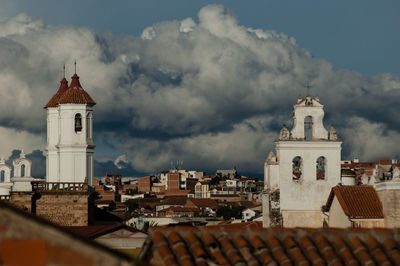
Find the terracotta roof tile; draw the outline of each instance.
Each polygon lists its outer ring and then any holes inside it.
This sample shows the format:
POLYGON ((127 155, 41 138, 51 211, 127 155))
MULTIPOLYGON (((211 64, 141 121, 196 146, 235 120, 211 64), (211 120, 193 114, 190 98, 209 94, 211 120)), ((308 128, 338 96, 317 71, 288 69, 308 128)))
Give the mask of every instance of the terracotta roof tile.
POLYGON ((142 250, 141 259, 147 259, 155 265, 171 265, 175 263, 179 265, 279 265, 387 265, 400 265, 400 251, 399 247, 400 231, 396 230, 376 230, 372 229, 364 230, 315 229, 309 229, 305 228, 288 230, 262 229, 254 227, 258 230, 252 230, 250 224, 242 225, 241 230, 224 230, 231 225, 211 227, 207 226, 195 227, 182 226, 172 227, 151 228, 149 238, 153 245, 149 245, 149 248, 142 250))
POLYGON ((335 252, 331 245, 329 243, 325 236, 321 235, 320 235, 316 237, 315 241, 318 248, 318 249, 326 262, 333 265, 342 265, 338 256, 335 252))
POLYGON ((218 208, 218 204, 215 200, 211 199, 207 199, 193 198, 188 198, 187 201, 190 201, 195 205, 200 208, 208 207, 212 209, 216 209, 218 208))
POLYGON ((313 265, 320 266, 325 265, 324 261, 320 255, 319 254, 316 247, 315 246, 312 241, 308 236, 305 235, 300 238, 300 242, 299 242, 305 254, 309 260, 313 265))
POLYGON ((49 101, 44 108, 55 107, 57 107, 58 103, 58 101, 61 96, 68 88, 68 82, 65 77, 60 81, 60 86, 58 90, 49 101))
POLYGON ((87 238, 96 238, 103 235, 122 229, 128 230, 132 232, 141 232, 141 231, 125 225, 120 224, 118 225, 101 225, 81 226, 72 226, 64 227, 67 229, 78 234, 87 238))
POLYGON ((352 247, 353 251, 353 252, 360 262, 364 265, 375 265, 374 261, 368 253, 366 249, 359 238, 356 236, 350 237, 350 247, 352 247))
POLYGON ((342 260, 346 262, 347 265, 359 265, 356 259, 353 255, 351 251, 342 238, 338 237, 334 237, 332 243, 342 260))
POLYGON ((81 85, 80 86, 79 77, 75 73, 72 78, 70 86, 68 88, 68 82, 64 77, 60 82, 60 86, 57 92, 49 101, 44 108, 57 107, 61 103, 67 103, 82 104, 95 105, 95 102, 85 90, 84 91, 81 85))
POLYGON ((172 207, 166 208, 159 211, 160 212, 165 212, 169 211, 176 212, 194 212, 199 213, 202 211, 198 208, 181 207, 179 206, 174 207, 174 206, 172 207))
POLYGON ((326 212, 329 212, 333 200, 335 196, 340 204, 344 212, 349 218, 354 219, 365 219, 384 218, 383 209, 381 202, 375 190, 372 186, 364 185, 359 186, 337 186, 333 187, 329 196, 326 204, 324 208, 326 212))
POLYGON ((384 265, 386 261, 387 263, 389 260, 389 259, 384 252, 375 238, 371 237, 370 237, 365 242, 370 254, 371 254, 374 259, 379 265, 384 265))
POLYGON ((395 241, 391 238, 386 238, 383 242, 382 244, 387 253, 392 260, 395 264, 396 265, 400 265, 400 252, 398 246, 395 241))
POLYGON ((85 90, 84 91, 81 85, 80 86, 79 77, 75 73, 72 78, 71 83, 69 87, 60 97, 58 101, 59 104, 65 104, 69 103, 78 104, 82 104, 95 105, 96 103, 85 90))

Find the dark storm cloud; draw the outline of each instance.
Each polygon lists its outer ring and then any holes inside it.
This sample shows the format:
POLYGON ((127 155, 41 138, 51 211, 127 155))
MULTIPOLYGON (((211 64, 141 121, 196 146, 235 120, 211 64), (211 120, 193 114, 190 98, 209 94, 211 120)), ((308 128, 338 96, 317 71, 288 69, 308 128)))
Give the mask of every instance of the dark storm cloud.
POLYGON ((312 95, 318 95, 328 114, 324 125, 334 124, 345 143, 344 157, 358 153, 360 158, 367 160, 383 155, 384 151, 374 154, 371 144, 385 147, 385 156, 400 156, 395 146, 387 145, 388 137, 398 139, 400 126, 396 118, 400 108, 396 101, 400 91, 399 76, 385 73, 369 77, 353 71, 333 68, 326 60, 314 58, 307 50, 298 46, 295 39, 284 34, 269 30, 247 28, 239 24, 234 15, 222 6, 212 5, 199 10, 199 23, 190 18, 180 21, 161 22, 145 29, 141 38, 127 37, 115 39, 109 34, 98 34, 88 28, 60 27, 54 28, 44 26, 42 22, 23 14, 0 24, 0 93, 3 98, 0 108, 0 126, 21 129, 29 133, 43 133, 45 129, 45 113, 41 108, 57 89, 63 63, 67 63, 67 75, 71 74, 73 60, 78 59, 78 71, 83 86, 96 101, 95 114, 95 134, 104 138, 111 138, 125 156, 124 163, 107 162, 99 165, 97 174, 113 167, 140 172, 151 172, 168 167, 171 160, 183 160, 185 168, 210 169, 238 166, 248 172, 261 172, 264 159, 273 146, 273 142, 283 124, 291 126, 292 107, 299 93, 306 94, 305 85, 310 82, 312 95), (353 130, 368 137, 369 141, 364 142, 353 137, 353 130))

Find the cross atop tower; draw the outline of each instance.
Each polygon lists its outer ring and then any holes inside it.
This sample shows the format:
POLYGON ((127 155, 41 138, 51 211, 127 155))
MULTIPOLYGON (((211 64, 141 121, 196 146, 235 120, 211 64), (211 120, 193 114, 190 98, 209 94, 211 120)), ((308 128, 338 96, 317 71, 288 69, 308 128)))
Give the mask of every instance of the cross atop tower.
POLYGON ((307 96, 310 96, 310 90, 312 86, 311 87, 310 82, 308 79, 306 86, 305 86, 307 89, 307 96))

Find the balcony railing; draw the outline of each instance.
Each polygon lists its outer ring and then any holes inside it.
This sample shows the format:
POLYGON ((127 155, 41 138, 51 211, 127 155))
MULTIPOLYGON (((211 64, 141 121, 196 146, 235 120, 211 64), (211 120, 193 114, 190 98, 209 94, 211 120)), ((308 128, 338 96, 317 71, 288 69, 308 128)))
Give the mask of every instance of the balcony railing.
POLYGON ((32 186, 32 191, 88 191, 88 184, 84 182, 31 182, 32 186))

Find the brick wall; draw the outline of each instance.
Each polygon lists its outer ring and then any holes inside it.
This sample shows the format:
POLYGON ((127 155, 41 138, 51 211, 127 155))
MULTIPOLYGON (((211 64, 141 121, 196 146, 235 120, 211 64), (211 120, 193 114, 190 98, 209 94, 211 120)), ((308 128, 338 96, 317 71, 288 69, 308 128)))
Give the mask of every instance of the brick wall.
MULTIPOLYGON (((36 215, 62 226, 87 226, 89 223, 89 209, 88 205, 89 193, 76 191, 72 192, 42 192, 39 199, 36 199, 35 203, 36 209, 33 213, 36 211, 36 215)), ((9 202, 13 205, 28 212, 32 212, 31 208, 32 204, 32 199, 33 193, 12 193, 9 202)))
POLYGON ((168 173, 168 190, 179 190, 179 173, 168 173))
POLYGON ((149 176, 145 177, 143 177, 139 179, 138 180, 138 191, 141 192, 150 192, 151 190, 151 177, 149 176))
POLYGON ((28 212, 31 212, 31 203, 32 193, 30 192, 12 192, 10 196, 9 204, 10 203, 20 209, 24 210, 28 212))
POLYGON ((59 225, 66 226, 88 226, 88 193, 70 192, 68 193, 64 192, 62 193, 42 193, 41 198, 36 201, 36 215, 43 217, 59 225))

